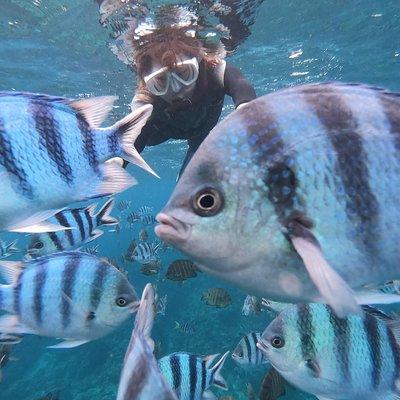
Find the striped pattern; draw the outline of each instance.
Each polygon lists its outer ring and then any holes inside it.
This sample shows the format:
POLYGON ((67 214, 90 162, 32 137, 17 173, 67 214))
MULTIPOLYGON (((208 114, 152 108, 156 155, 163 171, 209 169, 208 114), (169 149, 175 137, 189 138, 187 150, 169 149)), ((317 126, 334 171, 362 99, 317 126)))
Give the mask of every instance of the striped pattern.
POLYGON ((108 151, 111 156, 115 156, 119 154, 118 153, 120 146, 120 140, 119 142, 120 135, 118 131, 119 130, 112 131, 109 135, 107 139, 108 143, 108 151))
POLYGON ((46 283, 47 275, 47 271, 48 265, 46 260, 42 261, 37 267, 37 269, 34 284, 34 297, 33 312, 36 323, 40 326, 42 323, 42 314, 44 307, 43 298, 44 288, 46 283))
POLYGON ((362 236, 365 248, 370 252, 375 249, 378 233, 376 229, 379 217, 379 207, 378 202, 370 186, 368 166, 368 157, 363 145, 363 140, 360 134, 356 119, 338 92, 326 86, 322 92, 319 86, 304 88, 302 93, 307 94, 306 100, 313 108, 321 123, 324 127, 327 135, 336 154, 336 173, 341 179, 343 188, 346 194, 346 207, 347 217, 353 224, 360 224, 360 235, 362 236))
POLYGON ((78 127, 80 131, 83 145, 83 150, 86 157, 90 166, 96 174, 100 174, 98 157, 96 147, 96 143, 95 132, 93 132, 84 117, 79 113, 77 113, 76 116, 78 127))
POLYGON ((62 320, 62 326, 64 330, 70 325, 71 321, 71 311, 73 293, 73 289, 75 285, 76 274, 78 269, 80 265, 81 258, 77 255, 69 258, 66 264, 63 272, 62 283, 62 294, 61 307, 60 312, 62 320))
POLYGON ((0 116, 0 165, 4 167, 7 172, 13 177, 17 178, 19 185, 14 189, 30 200, 34 200, 34 191, 31 185, 28 180, 27 175, 23 169, 18 165, 18 161, 15 156, 10 142, 8 138, 7 133, 5 129, 3 121, 0 116))
MULTIPOLYGON (((68 221, 68 220, 65 215, 65 212, 60 212, 56 214, 55 213, 54 217, 57 221, 59 225, 69 228, 71 228, 72 227, 68 221)), ((65 235, 67 239, 70 246, 74 246, 75 242, 74 243, 73 233, 71 229, 67 229, 63 231, 60 232, 64 235, 65 235)))
POLYGON ((98 263, 95 271, 95 275, 91 286, 90 299, 90 307, 91 311, 95 312, 99 305, 104 288, 104 284, 107 277, 107 266, 103 263, 98 263))
POLYGON ((379 387, 381 380, 382 366, 381 339, 379 331, 378 322, 377 318, 367 313, 366 312, 364 319, 364 329, 367 334, 368 340, 369 349, 370 357, 370 363, 373 367, 371 376, 372 386, 373 389, 377 389, 379 387))
POLYGON ((70 185, 73 183, 73 172, 71 167, 67 161, 63 146, 62 136, 60 130, 58 122, 54 119, 51 103, 32 101, 29 108, 35 123, 35 127, 40 137, 40 143, 46 150, 49 157, 56 165, 60 175, 64 182, 70 185))
POLYGON ((239 342, 234 351, 232 356, 234 360, 241 364, 259 365, 267 363, 267 360, 264 355, 262 351, 257 347, 257 343, 262 335, 256 332, 251 332, 243 337, 239 342))
POLYGON ((72 211, 72 215, 78 227, 80 234, 81 241, 84 241, 85 237, 85 233, 84 224, 79 212, 79 209, 73 209, 72 211))

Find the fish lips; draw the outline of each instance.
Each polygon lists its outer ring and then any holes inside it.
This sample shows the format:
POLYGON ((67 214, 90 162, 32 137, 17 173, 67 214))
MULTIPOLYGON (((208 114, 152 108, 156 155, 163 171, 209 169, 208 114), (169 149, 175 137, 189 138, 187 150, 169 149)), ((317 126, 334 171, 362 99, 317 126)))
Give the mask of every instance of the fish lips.
POLYGON ((268 356, 270 349, 270 347, 266 340, 265 340, 261 338, 261 339, 258 340, 256 345, 259 350, 267 356, 268 356))
POLYGON ((174 245, 178 245, 182 244, 186 242, 190 236, 192 227, 188 224, 181 221, 176 218, 169 215, 161 212, 155 217, 159 223, 155 228, 156 235, 166 242, 170 243, 174 245))

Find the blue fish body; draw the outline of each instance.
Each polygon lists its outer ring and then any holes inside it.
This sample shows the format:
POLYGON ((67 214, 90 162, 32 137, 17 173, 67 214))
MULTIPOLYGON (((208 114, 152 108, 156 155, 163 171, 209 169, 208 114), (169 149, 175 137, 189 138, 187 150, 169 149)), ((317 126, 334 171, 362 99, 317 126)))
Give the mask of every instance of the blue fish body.
POLYGON ((146 107, 126 117, 109 128, 99 128, 100 124, 110 109, 115 98, 109 97, 75 100, 26 93, 0 92, 0 182, 2 190, 0 201, 0 230, 32 232, 40 231, 40 224, 70 203, 120 192, 134 184, 135 180, 130 176, 116 163, 104 163, 110 159, 119 155, 148 169, 147 165, 134 149, 133 143, 151 112, 151 108, 146 107))

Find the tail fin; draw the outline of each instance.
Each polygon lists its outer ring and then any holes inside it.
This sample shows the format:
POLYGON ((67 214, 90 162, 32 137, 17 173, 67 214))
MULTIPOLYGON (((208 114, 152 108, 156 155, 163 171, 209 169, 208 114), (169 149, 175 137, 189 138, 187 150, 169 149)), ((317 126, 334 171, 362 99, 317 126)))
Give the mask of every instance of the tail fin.
POLYGON ((228 388, 225 380, 222 376, 221 374, 221 370, 228 355, 229 355, 229 351, 228 350, 212 368, 213 382, 214 385, 222 389, 227 390, 228 390, 228 388))
POLYGON ((136 140, 151 114, 153 109, 152 105, 148 104, 137 109, 111 127, 113 132, 117 132, 121 139, 122 150, 120 155, 127 161, 137 165, 149 172, 157 177, 158 176, 139 154, 134 145, 136 140))
POLYGON ((110 214, 115 204, 115 200, 113 197, 112 199, 108 200, 99 211, 95 217, 97 226, 104 225, 115 225, 119 223, 119 220, 115 218, 110 216, 110 214))
POLYGON ((18 240, 17 238, 16 240, 15 240, 7 245, 6 246, 6 253, 10 254, 11 255, 19 252, 19 249, 16 247, 15 247, 18 240))

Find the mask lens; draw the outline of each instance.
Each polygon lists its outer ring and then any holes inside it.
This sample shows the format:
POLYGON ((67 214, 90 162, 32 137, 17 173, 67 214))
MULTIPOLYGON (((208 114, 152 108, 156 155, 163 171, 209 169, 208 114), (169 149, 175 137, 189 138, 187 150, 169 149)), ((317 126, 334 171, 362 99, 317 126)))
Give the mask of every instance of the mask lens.
POLYGON ((195 70, 193 65, 189 65, 187 64, 185 65, 181 65, 176 67, 175 72, 176 75, 181 79, 186 82, 193 80, 193 78, 195 75, 195 70))

